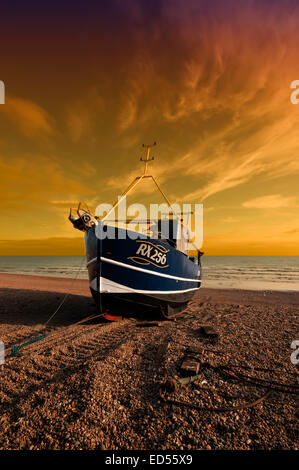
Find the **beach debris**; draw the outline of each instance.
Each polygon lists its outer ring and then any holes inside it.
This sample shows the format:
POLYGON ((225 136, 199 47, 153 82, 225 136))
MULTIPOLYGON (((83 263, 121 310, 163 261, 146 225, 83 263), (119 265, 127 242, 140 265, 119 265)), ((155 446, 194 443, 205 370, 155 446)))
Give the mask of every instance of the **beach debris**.
POLYGON ((156 321, 152 321, 150 322, 140 322, 136 323, 136 326, 141 327, 152 327, 156 326, 160 327, 161 326, 161 322, 156 321))
POLYGON ((160 388, 160 396, 163 397, 163 393, 174 393, 177 389, 177 383, 174 379, 170 378, 167 378, 164 383, 163 382, 160 388))
POLYGON ((200 330, 200 334, 207 338, 214 340, 218 340, 219 336, 219 335, 213 327, 209 325, 203 325, 205 326, 201 326, 200 330))
MULTIPOLYGON (((273 381, 263 378, 249 376, 237 371, 234 366, 224 365, 216 366, 211 363, 205 362, 201 364, 201 371, 208 372, 209 370, 218 372, 226 378, 228 382, 232 379, 241 383, 248 383, 253 384, 258 387, 266 389, 266 392, 260 397, 249 402, 241 404, 236 404, 232 406, 218 407, 211 408, 184 401, 170 399, 166 394, 170 394, 178 391, 178 387, 185 386, 198 381, 201 385, 208 384, 207 380, 203 378, 202 374, 198 374, 187 377, 180 378, 176 376, 172 378, 167 378, 165 382, 161 385, 160 392, 161 399, 166 404, 171 404, 196 409, 200 411, 219 412, 228 412, 250 408, 260 405, 263 401, 267 399, 273 391, 295 395, 299 396, 299 387, 295 385, 282 383, 273 381)), ((234 397, 237 399, 242 397, 234 397)), ((219 384, 223 382, 220 380, 219 384)))
POLYGON ((170 343, 168 339, 167 341, 159 345, 158 346, 156 352, 154 363, 155 368, 161 371, 161 370, 163 363, 165 360, 166 355, 170 345, 170 343))
POLYGON ((175 393, 180 386, 186 386, 194 382, 198 381, 203 377, 200 374, 187 377, 180 378, 180 377, 175 376, 172 378, 168 377, 162 384, 160 388, 160 394, 167 393, 175 393))
POLYGON ((188 376, 189 377, 177 378, 175 379, 179 385, 185 386, 197 381, 201 379, 202 377, 201 373, 196 375, 188 376))
POLYGON ((163 321, 144 321, 138 322, 137 321, 136 326, 141 327, 151 327, 155 326, 160 327, 162 326, 171 324, 173 320, 168 320, 163 321))
POLYGON ((180 368, 180 374, 184 376, 197 375, 200 369, 200 363, 193 357, 189 355, 185 355, 181 363, 180 368))

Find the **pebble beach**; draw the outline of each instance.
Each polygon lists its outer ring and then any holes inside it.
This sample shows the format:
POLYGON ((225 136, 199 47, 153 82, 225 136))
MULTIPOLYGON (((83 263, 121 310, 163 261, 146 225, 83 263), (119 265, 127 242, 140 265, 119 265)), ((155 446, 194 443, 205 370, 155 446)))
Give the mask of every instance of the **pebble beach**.
POLYGON ((79 324, 82 319, 98 314, 90 294, 87 281, 0 273, 0 339, 5 345, 5 362, 0 368, 0 450, 23 449, 180 450, 223 449, 242 450, 299 449, 296 412, 298 400, 298 367, 291 362, 291 343, 298 338, 299 292, 255 291, 202 288, 189 304, 183 315, 171 321, 142 317, 125 319, 111 323, 98 318, 79 324), (21 349, 15 357, 9 357, 12 346, 21 344, 45 333, 46 337, 21 349), (188 373, 182 370, 182 363, 187 356, 198 368, 188 373), (65 293, 69 294, 59 312, 45 328, 45 323, 63 299, 65 293), (215 332, 215 336, 204 335, 202 326, 211 326, 215 332))

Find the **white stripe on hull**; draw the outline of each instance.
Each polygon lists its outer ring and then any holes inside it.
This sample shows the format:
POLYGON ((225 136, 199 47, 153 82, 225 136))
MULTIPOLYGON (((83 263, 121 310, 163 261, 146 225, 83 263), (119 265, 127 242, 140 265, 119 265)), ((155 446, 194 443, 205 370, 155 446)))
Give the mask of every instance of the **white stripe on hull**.
MULTIPOLYGON (((156 291, 146 290, 142 290, 134 289, 124 285, 115 282, 105 278, 101 277, 100 282, 100 293, 134 293, 151 295, 152 294, 173 294, 184 293, 197 290, 199 289, 199 287, 182 290, 166 291, 160 290, 156 291)), ((97 291, 97 278, 95 278, 91 281, 90 286, 93 290, 97 291)))
MULTIPOLYGON (((160 277, 177 280, 191 282, 196 282, 196 283, 200 282, 200 280, 178 277, 162 273, 157 272, 150 270, 142 268, 129 265, 118 261, 103 257, 99 258, 105 262, 111 264, 123 267, 129 269, 160 277)), ((87 267, 92 263, 97 261, 97 258, 94 258, 87 263, 87 267)))

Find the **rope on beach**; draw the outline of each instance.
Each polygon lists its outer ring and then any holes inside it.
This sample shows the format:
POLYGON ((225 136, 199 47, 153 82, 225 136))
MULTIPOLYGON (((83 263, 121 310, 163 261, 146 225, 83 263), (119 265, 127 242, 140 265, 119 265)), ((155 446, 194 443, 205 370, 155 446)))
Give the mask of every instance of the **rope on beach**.
POLYGON ((177 388, 177 385, 187 385, 191 383, 195 383, 201 376, 199 375, 193 376, 183 379, 168 379, 164 385, 160 390, 160 395, 161 399, 164 404, 170 404, 192 408, 199 411, 218 412, 230 412, 254 407, 269 397, 272 392, 275 392, 299 396, 299 385, 287 384, 251 376, 243 374, 233 369, 240 366, 228 366, 226 365, 214 366, 208 363, 203 365, 208 366, 217 372, 219 372, 232 379, 250 384, 259 387, 267 389, 265 394, 252 402, 234 406, 233 407, 215 408, 202 407, 195 404, 173 399, 166 397, 166 392, 175 392, 177 388))
MULTIPOLYGON (((45 328, 48 324, 58 312, 69 296, 71 295, 70 292, 68 293, 66 293, 62 300, 55 311, 54 312, 44 324, 45 326, 45 328)), ((76 274, 75 278, 73 278, 70 288, 70 290, 73 286, 78 277, 79 274, 82 268, 83 263, 85 258, 85 256, 83 256, 79 268, 76 274)))
POLYGON ((40 340, 45 338, 46 336, 45 334, 38 337, 36 337, 18 346, 19 345, 13 345, 11 351, 11 357, 16 356, 16 355, 19 350, 20 349, 29 345, 40 340))
MULTIPOLYGON (((48 336, 46 332, 36 337, 32 338, 28 338, 28 340, 23 343, 19 345, 14 345, 11 347, 11 351, 8 355, 8 357, 15 357, 21 348, 28 346, 31 344, 44 339, 48 336)), ((68 293, 66 293, 56 309, 53 314, 51 314, 47 321, 44 324, 40 332, 45 331, 46 331, 47 327, 49 323, 59 311, 67 299, 71 294, 69 291, 68 293)), ((73 286, 78 277, 80 272, 82 268, 85 257, 86 256, 83 256, 79 267, 75 276, 72 280, 70 287, 71 290, 73 286)), ((85 319, 86 322, 89 319, 85 319)))
POLYGON ((244 382, 250 383, 257 386, 264 388, 268 388, 270 390, 281 393, 293 394, 299 396, 299 385, 287 384, 268 380, 268 379, 249 376, 241 373, 237 371, 233 370, 226 366, 220 367, 219 370, 223 370, 226 375, 236 380, 241 380, 244 382), (232 371, 231 375, 228 371, 232 371))
POLYGON ((169 404, 181 406, 188 407, 195 409, 199 411, 210 412, 226 412, 239 411, 239 410, 251 408, 259 404, 263 401, 268 398, 272 390, 268 390, 263 396, 259 398, 252 402, 243 404, 244 405, 239 405, 231 407, 223 408, 215 408, 201 407, 197 405, 182 401, 169 399, 168 396, 166 399, 163 394, 159 394, 162 400, 165 404, 169 404))
MULTIPOLYGON (((64 329, 58 336, 55 331, 55 333, 51 335, 45 335, 45 340, 42 344, 42 348, 41 351, 39 346, 37 349, 29 349, 29 354, 27 351, 26 356, 27 358, 33 355, 38 354, 42 354, 45 349, 55 346, 59 346, 61 344, 65 345, 68 342, 80 336, 81 333, 77 333, 73 336, 66 338, 64 337, 65 333, 64 329)), ((100 317, 102 317, 107 313, 102 313, 100 314, 92 315, 85 318, 79 321, 68 326, 69 329, 73 327, 93 320, 100 317)), ((24 357, 16 355, 14 356, 15 360, 19 358, 20 359, 24 357)), ((13 355, 12 354, 8 354, 7 357, 12 359, 13 355)), ((33 343, 37 341, 35 338, 32 342, 31 340, 30 343, 33 343)), ((17 346, 18 350, 21 348, 17 346)), ((28 344, 29 346, 29 341, 28 344)))

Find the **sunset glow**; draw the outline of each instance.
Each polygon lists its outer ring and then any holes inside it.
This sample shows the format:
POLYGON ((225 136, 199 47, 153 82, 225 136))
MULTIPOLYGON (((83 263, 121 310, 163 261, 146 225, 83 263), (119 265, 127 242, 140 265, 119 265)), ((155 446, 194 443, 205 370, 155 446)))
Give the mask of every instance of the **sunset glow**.
MULTIPOLYGON (((172 202, 204 203, 204 252, 208 255, 299 255, 299 198, 298 189, 299 167, 299 106, 291 102, 292 82, 299 79, 298 45, 299 41, 299 2, 292 0, 243 0, 170 0, 152 1, 132 0, 42 2, 30 1, 1 4, 0 55, 0 79, 5 85, 5 104, 0 104, 0 164, 1 218, 0 255, 75 255, 84 253, 82 234, 76 233, 67 219, 70 207, 82 200, 94 208, 102 202, 112 203, 142 168, 139 159, 143 154, 141 143, 158 142, 150 169, 172 202)), ((145 186, 139 200, 150 202, 153 189, 145 186)))

